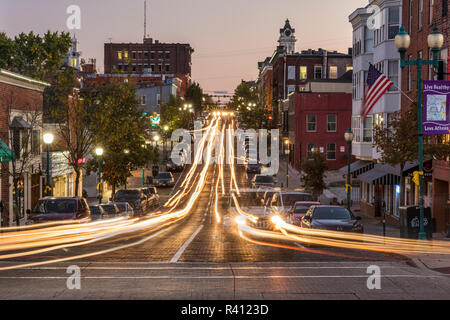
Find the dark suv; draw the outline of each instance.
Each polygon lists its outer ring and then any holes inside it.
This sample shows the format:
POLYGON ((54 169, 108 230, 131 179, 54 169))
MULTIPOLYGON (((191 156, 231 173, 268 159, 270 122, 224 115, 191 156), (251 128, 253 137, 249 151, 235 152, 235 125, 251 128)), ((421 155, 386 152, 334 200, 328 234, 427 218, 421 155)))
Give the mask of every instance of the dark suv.
POLYGON ((51 221, 74 220, 84 220, 89 221, 91 218, 91 212, 86 199, 78 197, 48 197, 39 199, 33 210, 27 210, 28 218, 28 224, 47 222, 51 221))
POLYGON ((147 197, 144 192, 140 189, 122 189, 117 191, 112 200, 114 202, 127 202, 133 207, 135 215, 144 215, 147 209, 147 201, 148 203, 147 197))

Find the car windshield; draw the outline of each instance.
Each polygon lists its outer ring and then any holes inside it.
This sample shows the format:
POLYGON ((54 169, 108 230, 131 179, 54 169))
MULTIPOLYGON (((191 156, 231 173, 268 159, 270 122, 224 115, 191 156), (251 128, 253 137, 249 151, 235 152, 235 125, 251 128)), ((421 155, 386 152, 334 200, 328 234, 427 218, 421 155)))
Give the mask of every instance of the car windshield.
POLYGON ((157 178, 160 179, 171 179, 171 174, 167 172, 163 173, 159 173, 157 178))
POLYGON ((311 201, 312 199, 312 195, 304 193, 283 193, 283 201, 286 206, 293 206, 296 202, 303 201, 311 201))
POLYGON ((257 176, 255 180, 255 182, 264 183, 273 183, 274 181, 272 176, 257 176))
POLYGON ((99 207, 95 206, 91 206, 90 209, 92 215, 100 215, 101 213, 101 211, 99 207))
POLYGON ((116 209, 114 205, 102 205, 102 207, 107 213, 111 213, 116 214, 116 209))
POLYGON ((140 197, 140 193, 139 190, 120 190, 116 193, 115 198, 116 199, 137 199, 140 197))
POLYGON ((297 205, 294 209, 294 213, 302 214, 307 212, 309 210, 310 206, 306 205, 297 205))
POLYGON ((75 199, 52 199, 48 200, 40 200, 33 209, 33 213, 47 214, 56 213, 72 213, 76 211, 77 207, 75 199))
POLYGON ((116 203, 117 208, 118 207, 120 211, 126 211, 126 203, 116 203))
POLYGON ((353 219, 352 215, 351 214, 347 209, 340 207, 316 207, 313 214, 313 219, 320 220, 348 220, 353 219))

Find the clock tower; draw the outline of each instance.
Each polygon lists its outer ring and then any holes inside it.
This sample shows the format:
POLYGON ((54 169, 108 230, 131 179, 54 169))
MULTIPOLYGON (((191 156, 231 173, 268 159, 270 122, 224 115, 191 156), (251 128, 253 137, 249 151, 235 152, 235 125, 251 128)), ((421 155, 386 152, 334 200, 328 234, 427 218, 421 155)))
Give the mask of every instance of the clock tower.
POLYGON ((295 33, 295 29, 292 28, 288 19, 287 19, 285 23, 285 24, 284 28, 280 29, 280 37, 278 41, 280 45, 281 46, 285 47, 287 53, 290 54, 295 52, 295 44, 297 40, 296 41, 295 33))

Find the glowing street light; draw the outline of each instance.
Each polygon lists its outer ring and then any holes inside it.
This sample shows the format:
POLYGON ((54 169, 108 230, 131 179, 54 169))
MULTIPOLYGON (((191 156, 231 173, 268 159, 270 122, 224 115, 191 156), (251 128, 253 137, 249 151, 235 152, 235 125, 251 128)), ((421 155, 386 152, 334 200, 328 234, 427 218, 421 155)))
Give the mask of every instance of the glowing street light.
POLYGON ((44 143, 47 145, 47 161, 46 180, 46 185, 45 194, 46 196, 50 196, 50 144, 52 144, 54 139, 54 135, 51 133, 45 133, 43 136, 44 143))

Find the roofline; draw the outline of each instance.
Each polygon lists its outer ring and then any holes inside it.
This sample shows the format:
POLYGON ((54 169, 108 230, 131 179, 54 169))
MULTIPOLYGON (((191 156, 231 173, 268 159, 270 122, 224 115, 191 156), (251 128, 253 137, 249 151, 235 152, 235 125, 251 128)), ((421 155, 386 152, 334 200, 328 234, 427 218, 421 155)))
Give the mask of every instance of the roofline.
POLYGON ((32 84, 45 87, 51 86, 51 84, 49 83, 33 79, 33 78, 26 76, 0 68, 0 75, 2 75, 21 81, 25 81, 31 84, 32 84))

